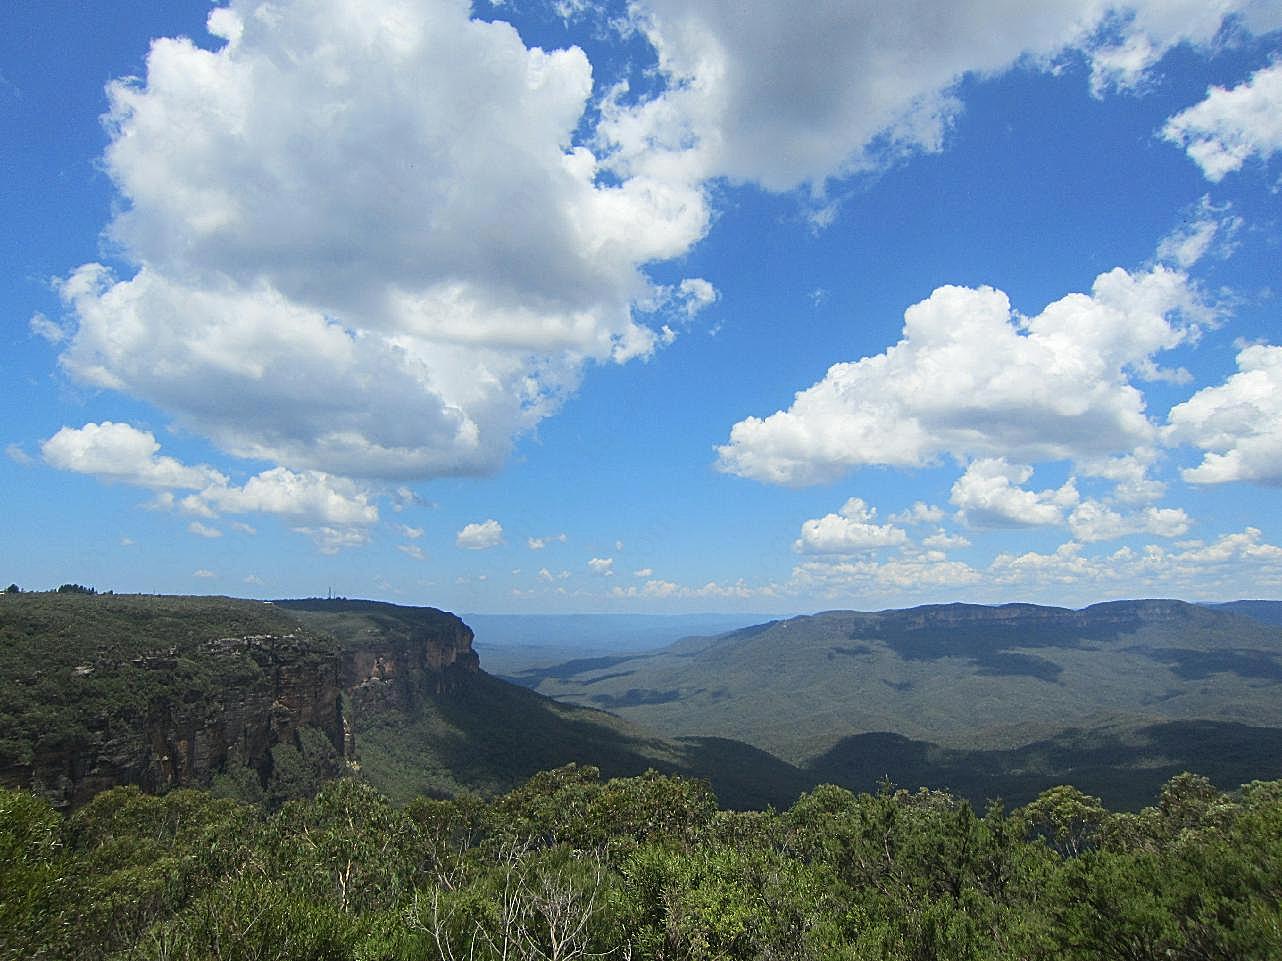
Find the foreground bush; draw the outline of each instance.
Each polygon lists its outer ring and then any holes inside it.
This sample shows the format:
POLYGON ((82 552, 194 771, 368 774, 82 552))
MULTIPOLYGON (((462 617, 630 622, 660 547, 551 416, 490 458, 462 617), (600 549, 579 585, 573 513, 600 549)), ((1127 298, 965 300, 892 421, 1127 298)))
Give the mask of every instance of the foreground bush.
POLYGON ((671 961, 725 959, 1218 959, 1244 961, 1282 958, 1282 782, 1254 783, 1228 795, 1190 774, 1170 781, 1157 804, 1136 814, 1113 813, 1072 787, 1055 788, 1012 813, 995 804, 981 814, 946 792, 882 790, 873 796, 822 786, 782 812, 722 812, 704 783, 654 774, 602 782, 593 768, 570 767, 540 774, 514 792, 493 798, 420 799, 401 809, 358 780, 334 781, 313 800, 290 802, 275 813, 194 790, 154 798, 131 788, 112 789, 67 819, 27 792, 0 791, 0 959, 210 959, 352 961, 620 958, 671 961))

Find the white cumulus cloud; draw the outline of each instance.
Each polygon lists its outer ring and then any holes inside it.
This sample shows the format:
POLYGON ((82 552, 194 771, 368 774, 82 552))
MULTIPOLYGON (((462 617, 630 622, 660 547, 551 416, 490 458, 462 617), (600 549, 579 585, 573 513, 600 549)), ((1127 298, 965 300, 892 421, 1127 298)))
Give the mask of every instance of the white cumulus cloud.
POLYGON ((835 513, 828 514, 821 518, 808 520, 803 523, 800 538, 794 543, 794 550, 803 553, 830 554, 844 554, 872 549, 902 545, 907 541, 906 532, 892 525, 876 523, 876 509, 866 504, 861 498, 852 497, 835 513))
POLYGON ((1072 477, 1060 487, 1036 492, 1021 487, 1033 474, 1032 466, 1008 463, 1004 458, 986 458, 974 461, 954 484, 950 494, 950 502, 959 508, 959 520, 973 528, 1012 528, 1061 524, 1064 520, 1064 511, 1078 503, 1079 496, 1072 477))
POLYGON ((606 558, 592 557, 586 564, 593 573, 602 576, 613 576, 614 572, 613 570, 614 558, 606 558))
POLYGON ((799 485, 832 481, 861 465, 923 466, 945 452, 959 458, 1006 457, 1022 461, 1075 459, 1087 464, 1156 443, 1156 429, 1145 414, 1144 398, 1131 379, 1158 376, 1154 355, 1195 337, 1209 315, 1185 275, 1160 265, 1140 274, 1116 268, 1096 278, 1091 293, 1064 296, 1032 318, 1014 314, 1006 294, 992 288, 943 287, 906 311, 902 339, 884 353, 832 366, 822 380, 797 394, 791 407, 763 418, 749 417, 733 426, 728 443, 718 448, 720 470, 771 483, 799 485))
MULTIPOLYGON (((376 523, 380 514, 370 492, 351 480, 314 471, 295 472, 282 467, 271 468, 249 478, 243 485, 233 485, 227 476, 207 465, 190 466, 160 452, 160 444, 152 433, 126 424, 107 421, 76 428, 64 427, 40 445, 45 461, 56 468, 158 490, 153 506, 163 509, 175 509, 210 521, 225 513, 236 514, 259 513, 276 515, 294 522, 317 523, 329 527, 359 527, 376 523), (180 498, 174 496, 175 489, 195 491, 180 498)), ((326 533, 320 540, 327 546, 344 541, 326 533)), ((213 529, 199 524, 188 528, 198 533, 195 528, 213 529)), ((254 528, 242 524, 239 528, 251 533, 254 528)))
POLYGON ((497 520, 489 519, 483 522, 468 523, 456 534, 456 546, 462 549, 481 550, 492 548, 503 543, 503 527, 497 520))
POLYGON ((1210 43, 1228 16, 1237 14, 1245 28, 1263 33, 1282 23, 1276 4, 1237 0, 1208 4, 1190 0, 1152 0, 1107 5, 1093 0, 1048 0, 1035 4, 988 0, 942 3, 920 0, 886 5, 823 0, 806 5, 805 15, 773 0, 649 0, 632 8, 636 26, 654 45, 666 88, 637 104, 620 96, 618 105, 607 104, 605 134, 620 147, 616 167, 660 176, 706 176, 756 182, 776 192, 809 183, 818 189, 826 179, 881 165, 906 152, 939 150, 961 106, 953 90, 966 75, 993 75, 1020 63, 1045 64, 1068 50, 1083 51, 1091 63, 1093 92, 1135 86, 1168 49, 1182 42, 1210 43))
POLYGON ((56 468, 93 475, 105 481, 115 481, 153 488, 200 489, 227 484, 227 477, 207 466, 188 467, 172 457, 159 454, 160 446, 153 433, 135 428, 128 424, 106 421, 100 423, 89 423, 80 428, 63 427, 40 445, 45 462, 56 468))
POLYGON ((1163 129, 1163 137, 1184 149, 1210 182, 1218 182, 1253 158, 1265 160, 1282 150, 1282 61, 1256 71, 1244 84, 1231 88, 1211 87, 1203 101, 1171 117, 1163 129))
POLYGON ((369 493, 353 481, 315 471, 295 472, 278 466, 251 477, 243 486, 210 487, 201 492, 200 498, 219 510, 234 513, 257 512, 315 519, 338 525, 366 525, 375 523, 379 516, 377 506, 371 502, 369 493))
MULTIPOLYGON (((138 271, 121 278, 96 263, 81 266, 60 283, 77 328, 61 362, 75 378, 151 401, 234 455, 347 476, 405 478, 494 470, 517 435, 532 427, 575 388, 584 362, 647 356, 661 336, 633 319, 633 307, 654 289, 642 265, 681 255, 706 232, 710 214, 699 183, 637 175, 598 181, 600 159, 574 136, 592 95, 592 68, 582 50, 527 47, 510 24, 472 20, 466 0, 338 2, 240 1, 210 14, 209 29, 223 44, 211 52, 185 39, 154 40, 143 77, 111 83, 105 168, 123 199, 108 232, 138 271)), ((706 288, 685 286, 687 310, 707 298, 706 288)))
POLYGON ((1229 376, 1222 385, 1205 388, 1171 409, 1165 434, 1167 442, 1191 444, 1205 451, 1202 463, 1181 473, 1185 481, 1198 484, 1249 481, 1272 486, 1282 485, 1282 346, 1254 345, 1243 348, 1237 355, 1238 372, 1229 376))

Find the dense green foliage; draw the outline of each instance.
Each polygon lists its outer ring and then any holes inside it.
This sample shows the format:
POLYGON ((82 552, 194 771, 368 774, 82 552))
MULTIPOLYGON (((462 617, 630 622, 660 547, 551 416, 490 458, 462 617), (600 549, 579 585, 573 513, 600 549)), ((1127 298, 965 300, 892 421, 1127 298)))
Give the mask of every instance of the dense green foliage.
POLYGON ((0 595, 0 759, 0 768, 23 769, 32 763, 32 754, 73 757, 87 753, 87 746, 140 729, 147 718, 168 705, 203 705, 212 710, 226 699, 271 689, 271 680, 253 650, 220 650, 219 656, 209 656, 209 649, 223 638, 290 634, 299 636, 298 660, 333 658, 334 642, 309 634, 286 614, 259 602, 222 598, 95 594, 86 589, 0 595))
POLYGON ((704 783, 656 774, 602 781, 595 769, 570 766, 537 775, 512 793, 490 798, 418 799, 399 809, 362 781, 335 781, 311 801, 292 801, 275 813, 188 789, 153 798, 128 787, 113 789, 65 819, 31 794, 0 790, 0 959, 397 959, 757 959, 1212 959, 1262 961, 1282 955, 1282 783, 1256 782, 1227 795, 1192 774, 1170 780, 1156 805, 1135 814, 1113 813, 1074 788, 1058 787, 1009 814, 996 805, 981 813, 945 792, 883 790, 859 796, 833 786, 819 787, 782 812, 724 812, 704 783))

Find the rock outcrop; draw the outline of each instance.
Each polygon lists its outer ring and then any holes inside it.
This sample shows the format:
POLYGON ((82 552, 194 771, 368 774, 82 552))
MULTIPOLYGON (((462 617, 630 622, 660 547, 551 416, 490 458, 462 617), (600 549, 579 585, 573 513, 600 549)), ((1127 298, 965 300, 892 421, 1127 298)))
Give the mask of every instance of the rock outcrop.
POLYGON ((102 790, 126 783, 155 793, 183 786, 208 786, 219 774, 238 774, 267 788, 284 749, 303 758, 293 766, 313 780, 338 774, 353 748, 343 714, 339 651, 333 640, 306 629, 263 603, 217 598, 98 596, 7 595, 0 607, 0 689, 7 693, 0 706, 0 784, 34 789, 61 807, 77 807, 102 790))
POLYGON ((473 632, 457 615, 426 607, 409 607, 379 602, 341 599, 329 600, 280 601, 275 603, 311 629, 334 637, 339 641, 341 662, 340 679, 348 709, 358 717, 385 710, 416 711, 425 698, 447 695, 467 683, 467 678, 479 670, 479 658, 472 648, 473 632))
POLYGON ((155 793, 183 786, 206 786, 223 773, 258 781, 260 788, 289 793, 277 783, 282 751, 293 752, 291 778, 305 784, 340 773, 356 756, 359 721, 390 710, 414 713, 429 698, 451 695, 480 669, 471 631, 457 616, 434 609, 345 600, 283 601, 271 604, 229 598, 30 595, 5 596, 0 610, 0 689, 13 693, 0 708, 0 785, 32 788, 62 807, 76 807, 106 788, 129 783, 155 793))

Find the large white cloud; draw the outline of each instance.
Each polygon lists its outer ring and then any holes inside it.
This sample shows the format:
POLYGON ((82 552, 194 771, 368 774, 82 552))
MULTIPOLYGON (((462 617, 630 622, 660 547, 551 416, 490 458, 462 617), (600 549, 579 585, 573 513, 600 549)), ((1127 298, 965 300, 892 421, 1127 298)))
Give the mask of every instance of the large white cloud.
POLYGON ((1181 471, 1185 480, 1196 484, 1248 481, 1275 486, 1282 485, 1282 346, 1254 345, 1242 349, 1237 356, 1238 372, 1228 377, 1224 384, 1200 390, 1189 399, 1171 409, 1165 437, 1169 442, 1193 444, 1206 452, 1199 466, 1181 471))
POLYGON ((1282 61, 1254 72, 1245 83, 1233 88, 1212 87, 1204 100, 1172 117, 1164 127, 1163 134, 1166 139, 1184 148, 1191 159, 1199 165, 1208 181, 1218 182, 1229 173, 1239 170, 1250 158, 1265 160, 1282 150, 1282 61))
POLYGON ((108 232, 132 274, 84 264, 60 284, 76 326, 61 361, 75 378, 150 401, 232 454, 330 474, 390 479, 481 472, 499 467, 513 443, 576 389, 584 363, 646 356, 676 335, 662 313, 681 319, 717 300, 716 288, 697 277, 657 286, 645 266, 684 255, 710 228, 707 180, 727 176, 782 190, 851 172, 907 149, 935 149, 957 108, 951 91, 957 79, 1079 49, 1091 60, 1096 90, 1131 84, 1176 42, 1208 42, 1232 13, 1254 32, 1282 24, 1277 4, 1238 0, 1153 0, 1119 5, 1097 0, 1058 0, 1032 5, 1007 0, 879 5, 824 0, 802 15, 771 0, 654 0, 632 6, 632 17, 659 54, 657 93, 640 99, 621 87, 602 99, 583 51, 530 49, 509 24, 472 20, 467 0, 236 0, 211 12, 209 26, 222 45, 208 51, 183 38, 155 40, 142 78, 111 83, 106 167, 123 201, 108 232))
MULTIPOLYGON (((705 232, 710 214, 698 183, 641 176, 601 183, 593 153, 571 141, 592 93, 592 69, 582 51, 528 49, 510 25, 470 20, 466 0, 277 3, 238 0, 211 13, 209 28, 225 42, 211 53, 182 38, 154 41, 143 79, 112 83, 106 168, 125 201, 109 232, 138 272, 124 279, 93 263, 74 271, 61 285, 79 327, 62 360, 73 376, 152 401, 233 454, 353 476, 411 477, 493 470, 517 435, 548 414, 576 383, 585 360, 644 356, 668 336, 633 321, 633 303, 654 298, 642 265, 682 254, 705 232)), ((689 278, 671 309, 684 315, 716 298, 711 286, 689 278)))
POLYGON ((1093 91, 1134 86, 1168 49, 1181 42, 1206 43, 1215 38, 1228 15, 1238 14, 1244 27, 1261 32, 1282 25, 1278 4, 1248 0, 1148 0, 1117 4, 1102 0, 966 0, 954 3, 916 0, 893 4, 821 0, 807 4, 803 12, 774 0, 649 0, 634 7, 637 23, 656 48, 667 88, 641 105, 624 104, 606 112, 608 138, 623 146, 619 159, 628 169, 663 174, 725 176, 783 190, 876 165, 904 150, 937 149, 960 105, 950 91, 967 74, 994 74, 1021 62, 1045 61, 1068 49, 1083 50, 1091 65, 1093 91))
POLYGON ((749 417, 733 426, 728 443, 718 449, 721 470, 771 483, 799 485, 831 481, 862 465, 923 466, 945 452, 959 458, 1004 457, 1026 462, 1073 459, 1086 471, 1156 443, 1156 429, 1146 415, 1144 399, 1131 378, 1158 376, 1154 356, 1193 337, 1207 314, 1185 275, 1160 265, 1140 274, 1115 269, 1096 278, 1091 294, 1069 294, 1030 319, 1014 314, 1006 294, 991 288, 942 287, 906 311, 902 340, 881 354, 832 366, 822 380, 797 394, 790 408, 763 418, 749 417))

